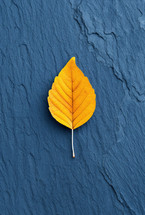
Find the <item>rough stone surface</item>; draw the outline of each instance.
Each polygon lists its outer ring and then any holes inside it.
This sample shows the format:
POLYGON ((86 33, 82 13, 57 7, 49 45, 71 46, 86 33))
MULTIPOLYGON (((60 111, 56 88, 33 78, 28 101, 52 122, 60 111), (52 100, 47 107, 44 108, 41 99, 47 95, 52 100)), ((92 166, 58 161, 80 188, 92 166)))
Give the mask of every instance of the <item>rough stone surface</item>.
POLYGON ((139 0, 101 0, 68 0, 59 1, 55 0, 0 0, 0 7, 0 141, 0 215, 136 215, 145 215, 145 210, 145 0, 139 0), (55 77, 66 63, 72 56, 76 56, 77 64, 89 79, 96 92, 97 106, 93 118, 74 132, 74 139, 76 159, 72 159, 71 148, 71 131, 58 123, 52 118, 48 110, 47 101, 47 93, 51 86, 55 77))

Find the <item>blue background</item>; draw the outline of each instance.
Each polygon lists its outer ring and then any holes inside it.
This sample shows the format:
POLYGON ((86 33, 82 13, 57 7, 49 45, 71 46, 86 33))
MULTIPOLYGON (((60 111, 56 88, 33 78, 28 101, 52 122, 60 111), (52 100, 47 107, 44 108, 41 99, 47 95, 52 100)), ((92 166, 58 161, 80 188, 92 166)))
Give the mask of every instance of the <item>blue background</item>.
POLYGON ((130 1, 124 0, 86 0, 82 1, 74 0, 0 0, 0 7, 0 215, 137 215, 145 215, 145 209, 145 0, 134 0, 130 1), (96 109, 92 118, 84 125, 74 131, 74 142, 76 158, 72 160, 71 145, 71 131, 54 120, 48 110, 47 95, 55 77, 65 65, 72 56, 75 56, 77 65, 89 79, 96 93, 96 109))

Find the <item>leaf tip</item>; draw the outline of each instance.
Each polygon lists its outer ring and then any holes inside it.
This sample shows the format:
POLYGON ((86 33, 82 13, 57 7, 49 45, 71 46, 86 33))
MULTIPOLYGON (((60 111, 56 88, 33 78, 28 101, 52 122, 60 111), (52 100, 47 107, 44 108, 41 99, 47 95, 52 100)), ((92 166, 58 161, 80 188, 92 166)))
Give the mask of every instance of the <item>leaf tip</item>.
POLYGON ((75 57, 72 57, 71 60, 75 62, 75 57))

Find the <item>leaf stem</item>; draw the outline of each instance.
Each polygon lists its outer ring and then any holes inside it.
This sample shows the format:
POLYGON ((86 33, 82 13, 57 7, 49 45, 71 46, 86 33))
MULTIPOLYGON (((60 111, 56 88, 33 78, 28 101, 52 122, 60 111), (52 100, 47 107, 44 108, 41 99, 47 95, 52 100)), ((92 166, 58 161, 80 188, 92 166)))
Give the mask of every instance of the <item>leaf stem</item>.
POLYGON ((75 155, 73 142, 73 128, 72 131, 72 148, 73 158, 75 158, 75 155))

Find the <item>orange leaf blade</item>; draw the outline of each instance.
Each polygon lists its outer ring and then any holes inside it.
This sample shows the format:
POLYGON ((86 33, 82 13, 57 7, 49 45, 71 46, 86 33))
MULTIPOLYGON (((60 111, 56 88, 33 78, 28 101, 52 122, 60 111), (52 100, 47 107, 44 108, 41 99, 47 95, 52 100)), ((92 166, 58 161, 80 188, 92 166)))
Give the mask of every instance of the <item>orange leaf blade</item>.
POLYGON ((53 117, 60 123, 66 126, 71 129, 75 129, 86 123, 92 116, 95 110, 96 104, 96 97, 95 92, 90 83, 87 77, 85 77, 81 70, 78 68, 75 62, 75 57, 72 57, 66 65, 55 79, 51 89, 49 92, 48 99, 49 109, 53 117))

